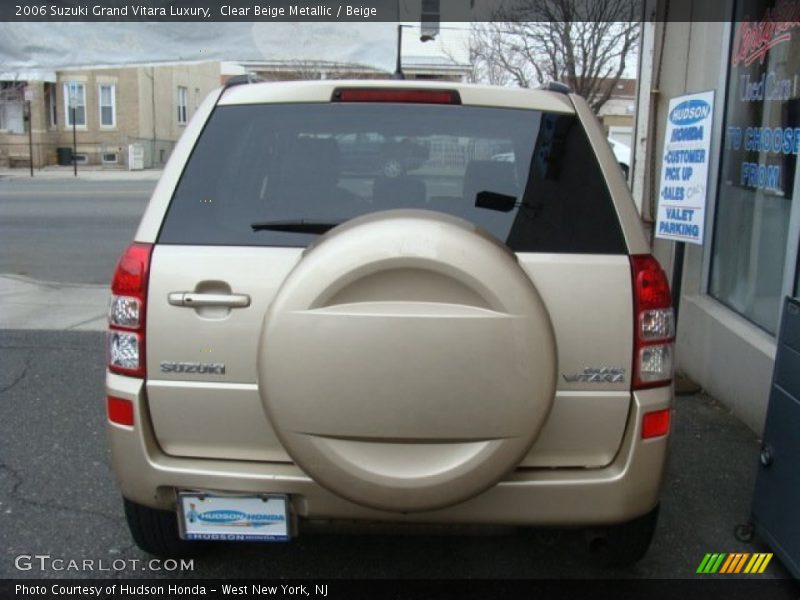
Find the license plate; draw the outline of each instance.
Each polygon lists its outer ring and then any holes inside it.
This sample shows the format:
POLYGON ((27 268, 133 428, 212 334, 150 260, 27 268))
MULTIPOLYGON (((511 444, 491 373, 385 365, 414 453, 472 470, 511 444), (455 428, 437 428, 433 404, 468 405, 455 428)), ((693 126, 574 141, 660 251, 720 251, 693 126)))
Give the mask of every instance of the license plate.
POLYGON ((181 537, 188 540, 253 541, 289 541, 287 496, 219 496, 191 493, 180 493, 178 517, 181 537))

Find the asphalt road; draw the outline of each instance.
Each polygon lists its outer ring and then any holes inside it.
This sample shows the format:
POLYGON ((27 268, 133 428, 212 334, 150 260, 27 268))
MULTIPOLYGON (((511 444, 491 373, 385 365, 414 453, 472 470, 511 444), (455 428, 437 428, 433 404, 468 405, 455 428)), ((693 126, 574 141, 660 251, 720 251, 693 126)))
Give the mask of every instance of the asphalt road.
MULTIPOLYGON (((573 578, 578 577, 691 578, 706 552, 769 551, 759 543, 745 544, 734 539, 734 527, 747 519, 759 444, 754 435, 717 403, 705 396, 678 398, 673 446, 659 525, 653 546, 643 561, 628 569, 605 571, 590 565, 578 551, 580 536, 573 532, 460 531, 447 535, 439 529, 425 529, 414 533, 380 532, 305 531, 290 544, 251 544, 219 546, 211 555, 195 559, 193 571, 167 573, 141 570, 141 565, 114 572, 39 570, 19 571, 14 567, 15 556, 45 554, 66 560, 148 560, 147 556, 134 546, 125 525, 121 503, 108 463, 104 426, 103 365, 103 333, 88 332, 0 331, 0 494, 0 577, 93 577, 234 578, 245 577, 328 578, 573 578)), ((774 597, 797 598, 800 590, 775 560, 760 579, 773 579, 774 597)))
POLYGON ((23 275, 39 280, 72 283, 105 284, 109 282, 117 259, 132 237, 156 182, 151 180, 133 181, 30 180, 10 179, 0 181, 0 273, 23 275))

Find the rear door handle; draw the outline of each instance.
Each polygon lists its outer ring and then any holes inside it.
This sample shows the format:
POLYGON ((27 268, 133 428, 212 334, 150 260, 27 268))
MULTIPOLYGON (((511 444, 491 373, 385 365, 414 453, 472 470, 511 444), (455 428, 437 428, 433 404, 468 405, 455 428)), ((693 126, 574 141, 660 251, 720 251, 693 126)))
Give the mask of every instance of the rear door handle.
POLYGON ((239 308, 249 307, 251 300, 250 296, 246 294, 228 294, 185 292, 173 292, 168 294, 168 301, 170 305, 184 307, 216 307, 239 308))

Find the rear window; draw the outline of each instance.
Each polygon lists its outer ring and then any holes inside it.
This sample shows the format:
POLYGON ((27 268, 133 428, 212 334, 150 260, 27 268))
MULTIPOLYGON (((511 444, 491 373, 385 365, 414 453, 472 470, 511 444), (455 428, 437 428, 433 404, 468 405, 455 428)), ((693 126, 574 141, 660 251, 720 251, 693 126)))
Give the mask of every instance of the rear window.
POLYGON ((517 252, 625 254, 625 243, 606 184, 585 134, 575 116, 527 110, 409 104, 332 103, 328 104, 270 104, 217 107, 200 137, 176 189, 158 243, 198 245, 247 245, 304 247, 313 241, 320 231, 298 231, 290 226, 274 228, 269 224, 336 224, 365 213, 398 208, 430 209, 461 217, 486 230, 517 252))

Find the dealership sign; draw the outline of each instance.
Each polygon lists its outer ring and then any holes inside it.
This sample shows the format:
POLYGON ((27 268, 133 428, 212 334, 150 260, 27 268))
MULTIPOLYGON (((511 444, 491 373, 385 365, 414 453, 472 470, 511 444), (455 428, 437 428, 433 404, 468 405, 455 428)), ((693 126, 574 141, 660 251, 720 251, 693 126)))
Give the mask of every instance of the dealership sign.
POLYGON ((655 236, 659 238, 703 245, 711 133, 714 110, 714 91, 672 98, 669 105, 662 163, 655 236))

